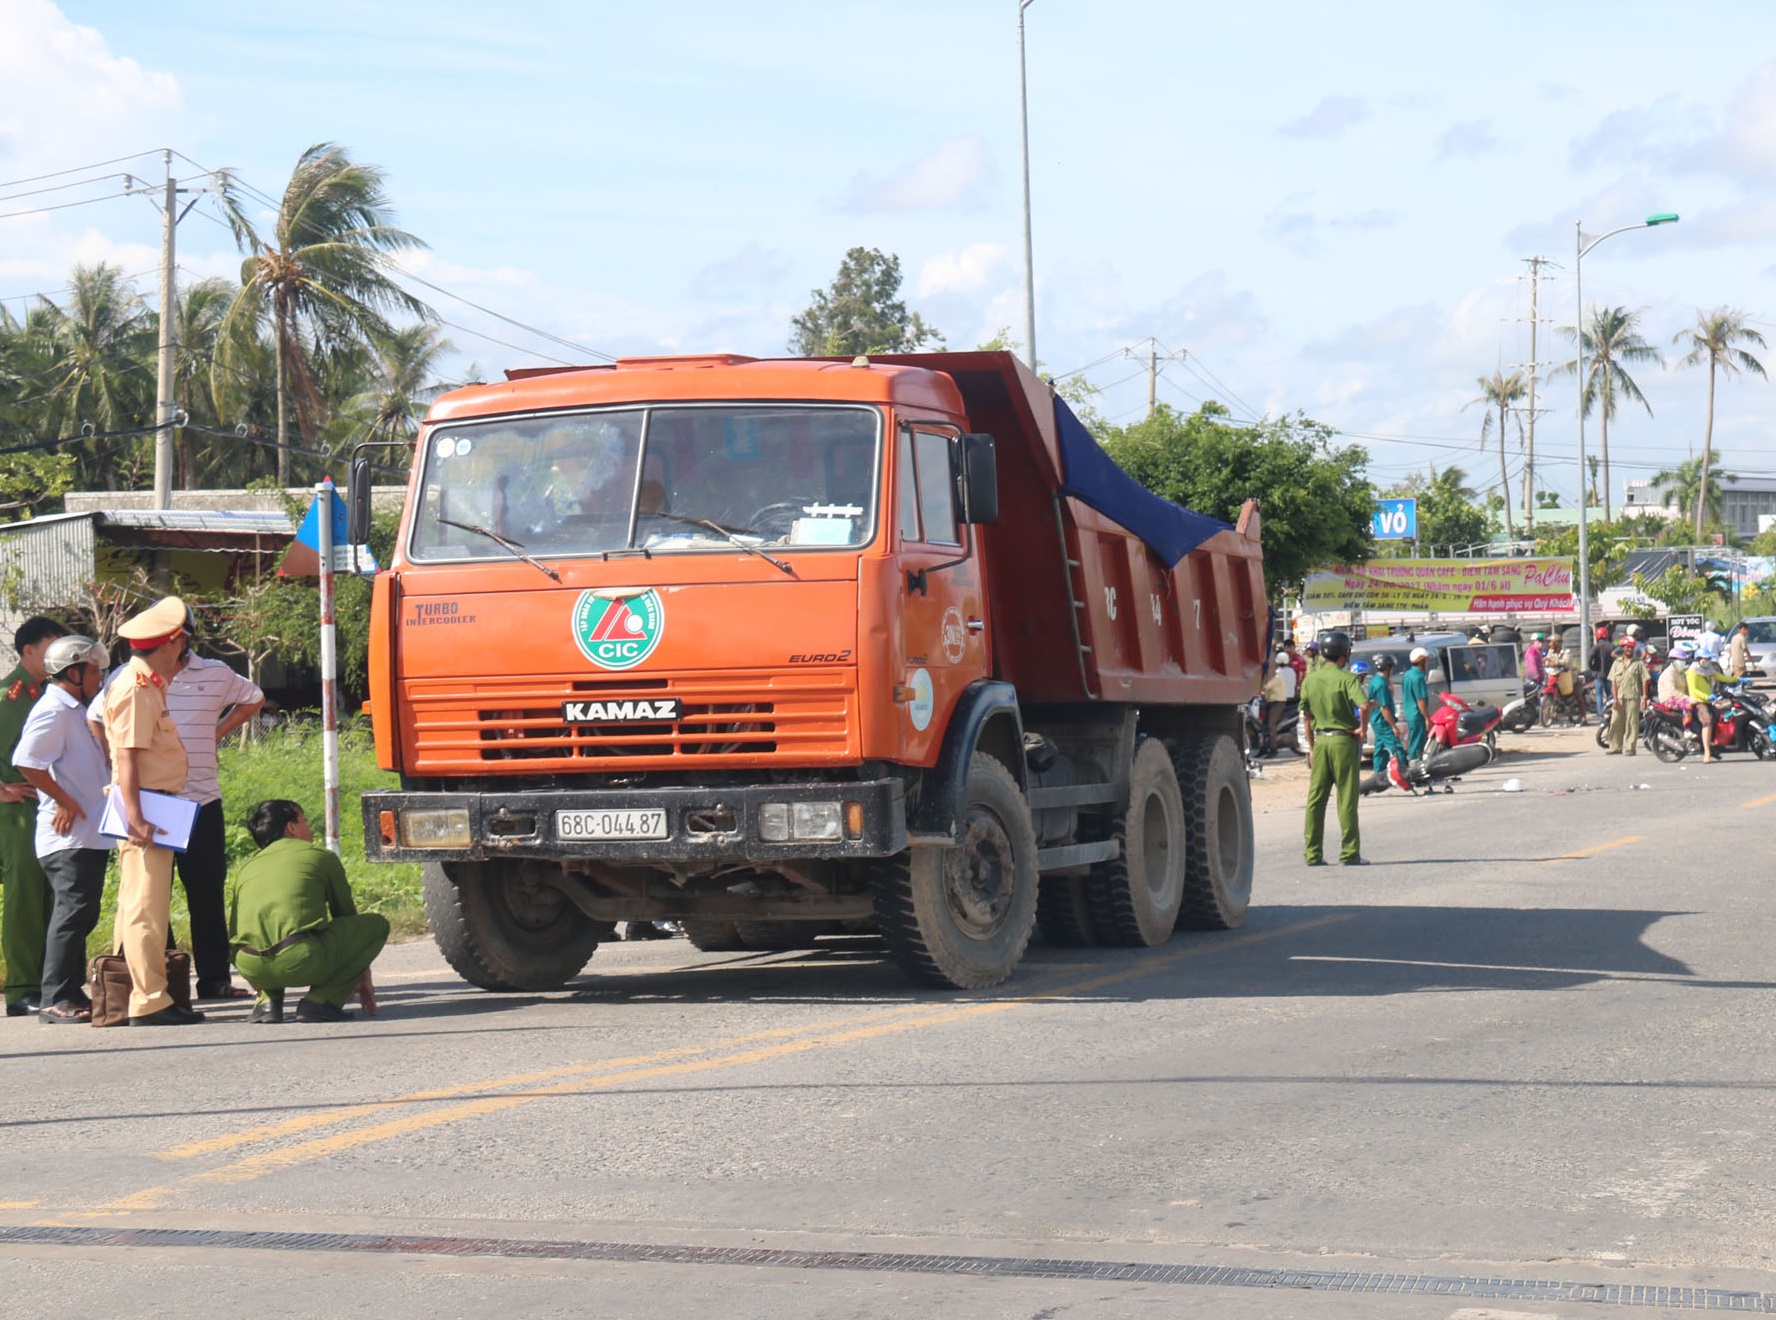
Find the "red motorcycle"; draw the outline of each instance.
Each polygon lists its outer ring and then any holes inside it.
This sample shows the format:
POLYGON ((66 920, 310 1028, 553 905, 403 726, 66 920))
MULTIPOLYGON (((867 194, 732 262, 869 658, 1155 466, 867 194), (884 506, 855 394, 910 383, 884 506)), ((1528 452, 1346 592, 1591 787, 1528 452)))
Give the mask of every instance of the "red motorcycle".
MULTIPOLYGON (((1444 750, 1476 743, 1485 743, 1489 749, 1496 751, 1498 727, 1503 717, 1499 707, 1488 704, 1472 705, 1450 693, 1439 693, 1440 706, 1430 717, 1428 741, 1444 750)), ((1427 746, 1426 756, 1435 755, 1436 747, 1427 746)))

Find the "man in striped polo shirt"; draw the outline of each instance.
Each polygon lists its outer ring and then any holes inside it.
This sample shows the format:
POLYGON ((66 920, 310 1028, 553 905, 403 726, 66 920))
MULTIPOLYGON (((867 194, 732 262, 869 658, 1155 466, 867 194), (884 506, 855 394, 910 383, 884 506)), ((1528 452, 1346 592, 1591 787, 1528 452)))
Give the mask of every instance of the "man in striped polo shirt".
MULTIPOLYGON (((178 796, 200 804, 188 849, 174 860, 187 899, 197 996, 206 999, 250 998, 253 992, 233 984, 225 899, 227 864, 225 823, 218 774, 217 743, 253 718, 264 704, 264 691, 221 661, 197 656, 190 646, 195 635, 195 618, 187 611, 186 642, 179 668, 166 687, 166 704, 187 752, 187 781, 178 796)), ((88 719, 102 735, 103 692, 88 711, 88 719)))

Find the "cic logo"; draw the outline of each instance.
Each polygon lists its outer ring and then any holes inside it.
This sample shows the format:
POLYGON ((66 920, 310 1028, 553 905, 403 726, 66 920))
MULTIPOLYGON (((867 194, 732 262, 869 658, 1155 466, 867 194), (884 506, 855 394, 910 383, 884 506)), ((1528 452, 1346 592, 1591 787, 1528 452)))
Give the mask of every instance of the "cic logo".
POLYGON ((648 589, 626 596, 603 595, 592 590, 582 591, 572 611, 572 629, 575 642, 587 659, 600 668, 611 670, 626 670, 637 666, 647 659, 658 646, 664 631, 664 607, 657 590, 648 589))

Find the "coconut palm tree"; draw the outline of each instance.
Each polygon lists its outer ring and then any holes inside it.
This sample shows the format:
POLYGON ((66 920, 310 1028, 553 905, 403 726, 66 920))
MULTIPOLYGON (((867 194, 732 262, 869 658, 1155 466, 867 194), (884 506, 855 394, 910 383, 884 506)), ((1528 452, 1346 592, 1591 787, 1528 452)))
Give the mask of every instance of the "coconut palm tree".
MULTIPOLYGON (((76 266, 64 305, 46 303, 39 325, 54 355, 41 419, 50 434, 73 435, 89 424, 97 431, 123 430, 142 425, 154 415, 155 372, 152 363, 158 340, 157 320, 115 265, 76 266)), ((117 490, 117 480, 128 459, 112 441, 86 441, 81 448, 85 479, 93 485, 117 490)))
MULTIPOLYGON (((1506 455, 1506 434, 1513 407, 1526 396, 1528 389, 1527 379, 1518 371, 1508 375, 1496 370, 1491 376, 1476 378, 1482 394, 1467 405, 1480 404, 1486 406, 1481 435, 1481 449, 1485 449, 1496 415, 1500 469, 1500 485, 1507 539, 1514 539, 1506 455)), ((1519 443, 1522 443, 1522 421, 1518 418, 1519 443)))
MULTIPOLYGON (((1709 369, 1708 405, 1703 448, 1693 516, 1696 538, 1702 537, 1706 511, 1701 498, 1709 490, 1709 471, 1712 460, 1712 432, 1715 410, 1716 370, 1732 376, 1742 369, 1762 377, 1768 375, 1759 359, 1737 345, 1744 342, 1766 347, 1762 334, 1746 325, 1746 313, 1722 306, 1710 312, 1698 311, 1696 325, 1675 335, 1673 345, 1690 347, 1680 365, 1699 365, 1706 362, 1709 369)), ((1718 486, 1713 493, 1718 501, 1718 486)))
POLYGON ((386 315, 395 312, 429 319, 429 309, 393 281, 394 255, 425 245, 411 234, 394 226, 380 168, 352 161, 342 147, 320 142, 303 152, 284 192, 268 236, 262 234, 245 212, 243 196, 231 179, 223 185, 223 198, 237 242, 248 254, 242 264, 241 288, 225 316, 218 365, 225 369, 261 323, 269 323, 276 361, 278 481, 288 484, 290 449, 289 415, 294 402, 304 439, 315 432, 320 399, 313 377, 316 355, 333 347, 393 334, 386 315))
POLYGON ((367 440, 409 440, 417 434, 419 419, 440 389, 436 375, 440 360, 454 350, 450 341, 442 338, 436 326, 422 323, 396 331, 391 337, 376 341, 375 381, 371 388, 354 397, 348 406, 362 419, 367 440))
MULTIPOLYGON (((1663 355, 1639 333, 1640 313, 1619 307, 1593 308, 1581 341, 1587 372, 1581 396, 1582 416, 1589 417, 1595 408, 1601 419, 1600 448, 1602 468, 1602 497, 1605 521, 1611 517, 1611 505, 1608 430, 1621 398, 1640 403, 1652 417, 1652 409, 1623 363, 1663 363, 1663 355)), ((1572 374, 1578 370, 1577 358, 1562 365, 1561 373, 1572 374)), ((1579 337, 1575 327, 1561 327, 1569 339, 1579 337)))
POLYGON ((1721 498, 1721 482, 1734 483, 1739 479, 1734 473, 1710 470, 1707 455, 1688 459, 1655 474, 1652 479, 1653 487, 1662 491, 1662 505, 1667 508, 1675 506, 1687 517, 1691 509, 1700 510, 1694 526, 1696 539, 1700 542, 1705 522, 1718 517, 1721 498))

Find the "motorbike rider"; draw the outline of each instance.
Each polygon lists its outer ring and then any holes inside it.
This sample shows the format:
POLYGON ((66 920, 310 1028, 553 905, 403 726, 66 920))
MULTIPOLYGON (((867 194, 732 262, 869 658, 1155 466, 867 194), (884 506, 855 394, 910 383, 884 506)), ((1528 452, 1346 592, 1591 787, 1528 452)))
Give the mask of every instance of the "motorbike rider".
POLYGON ((1667 661, 1659 675, 1655 699, 1660 703, 1668 703, 1688 707, 1687 666, 1692 654, 1689 647, 1681 642, 1671 647, 1667 661))
POLYGON ((1409 655, 1409 665, 1402 678, 1402 700, 1407 731, 1406 743, 1408 759, 1414 762, 1423 755, 1429 732, 1428 651, 1422 646, 1413 648, 1409 655))
POLYGON ((1523 672, 1526 680, 1539 685, 1543 681, 1544 675, 1545 634, 1538 632, 1533 635, 1530 645, 1523 652, 1523 672))
POLYGON ((1719 666, 1710 653, 1703 651, 1688 667, 1686 677, 1689 696, 1694 704, 1694 711, 1700 723, 1700 731, 1704 749, 1704 763, 1712 763, 1720 759, 1714 750, 1713 736, 1716 717, 1712 704, 1715 685, 1724 679, 1719 666))
POLYGON ((1286 651, 1279 650, 1275 655, 1273 671, 1262 690, 1265 745, 1261 755, 1265 757, 1274 757, 1279 749, 1279 726, 1288 704, 1296 696, 1296 676, 1286 651))
POLYGON ((1632 637, 1624 637, 1618 648, 1618 655, 1607 673, 1615 698, 1609 726, 1607 754, 1635 755, 1640 735, 1641 707, 1648 683, 1648 674, 1632 637))

